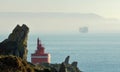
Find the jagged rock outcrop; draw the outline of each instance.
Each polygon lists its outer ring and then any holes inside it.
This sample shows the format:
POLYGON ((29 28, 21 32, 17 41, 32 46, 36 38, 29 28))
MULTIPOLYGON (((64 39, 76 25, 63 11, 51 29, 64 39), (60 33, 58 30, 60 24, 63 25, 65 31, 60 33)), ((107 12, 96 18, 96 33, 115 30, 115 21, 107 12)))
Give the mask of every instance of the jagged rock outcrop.
POLYGON ((22 60, 20 57, 12 56, 0 56, 0 72, 34 72, 34 68, 31 67, 27 62, 22 60))
MULTIPOLYGON (((80 71, 78 67, 77 66, 77 62, 75 61, 71 64, 67 64, 64 62, 63 62, 60 64, 45 64, 41 65, 51 69, 55 69, 50 71, 54 72, 83 72, 81 71, 80 71)), ((66 60, 67 59, 67 63, 70 61, 68 59, 70 59, 70 56, 68 56, 64 59, 66 60)))
POLYGON ((59 71, 61 71, 61 68, 66 69, 66 72, 68 71, 69 72, 82 72, 78 69, 77 64, 77 62, 75 61, 71 64, 69 64, 70 55, 69 57, 68 55, 65 59, 65 60, 62 64, 61 63, 61 67, 59 71), (63 64, 64 62, 64 65, 62 65, 63 64), (62 66, 63 66, 63 67, 62 68, 62 66))
POLYGON ((67 69, 65 63, 63 62, 60 67, 59 72, 67 72, 67 69))
POLYGON ((0 43, 0 55, 14 55, 20 57, 24 60, 28 59, 27 58, 27 41, 29 29, 24 23, 22 26, 17 25, 10 35, 9 35, 8 39, 5 39, 4 41, 0 43))
POLYGON ((75 61, 74 63, 73 61, 71 65, 75 67, 77 67, 78 62, 75 61))
POLYGON ((67 64, 69 64, 69 60, 70 56, 67 56, 65 59, 64 63, 67 64))

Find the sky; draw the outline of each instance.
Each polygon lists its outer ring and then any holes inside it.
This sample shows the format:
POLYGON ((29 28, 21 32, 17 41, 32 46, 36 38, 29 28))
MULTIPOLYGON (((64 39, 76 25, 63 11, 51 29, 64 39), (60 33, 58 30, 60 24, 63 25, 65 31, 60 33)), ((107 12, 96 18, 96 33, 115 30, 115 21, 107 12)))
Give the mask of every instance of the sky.
MULTIPOLYGON (((0 12, 30 12, 34 13, 45 12, 54 12, 71 13, 93 13, 109 19, 109 18, 118 19, 120 20, 120 7, 119 9, 120 5, 120 0, 0 0, 0 12)), ((22 20, 14 22, 13 21, 13 19, 11 19, 12 22, 10 23, 10 19, 8 19, 9 25, 7 25, 8 28, 12 28, 14 26, 15 28, 15 24, 12 24, 13 23, 34 23, 34 20, 33 22, 29 22, 27 19, 26 21, 22 20), (11 23, 12 25, 10 25, 11 23)), ((61 31, 64 32, 66 28, 62 29, 54 26, 55 25, 54 23, 52 27, 51 25, 53 24, 49 25, 46 25, 47 29, 48 28, 48 33, 51 28, 51 32, 57 31, 61 31)), ((45 25, 41 25, 39 27, 36 27, 36 25, 32 25, 32 24, 28 26, 33 27, 35 27, 31 29, 36 31, 40 29, 38 28, 41 26, 43 28, 40 28, 41 30, 45 31, 44 28, 45 30, 45 25)), ((118 25, 111 25, 111 28, 113 31, 117 26, 117 30, 120 25, 120 24, 116 24, 118 25), (113 29, 112 28, 113 26, 113 29)), ((6 23, 3 19, 2 22, 0 25, 0 27, 4 27, 6 26, 7 22, 6 23), (6 24, 4 24, 5 22, 6 24)), ((69 25, 71 26, 68 30, 68 32, 70 28, 71 28, 71 30, 73 25, 69 25)), ((64 25, 59 27, 62 27, 66 25, 64 24, 62 24, 64 25)), ((2 28, 0 30, 4 30, 6 29, 2 28)), ((101 25, 101 27, 104 27, 104 25, 101 25)), ((98 27, 94 25, 93 27, 98 27)), ((49 21, 52 23, 54 22, 49 21)), ((38 22, 40 21, 38 20, 37 20, 38 22)), ((46 21, 42 22, 43 23, 46 21)), ((46 29, 46 31, 46 33, 47 31, 46 29)), ((6 30, 7 32, 7 29, 6 30)))
POLYGON ((119 18, 120 20, 120 7, 119 9, 120 5, 120 0, 0 0, 0 12, 66 12, 81 13, 94 13, 98 14, 107 18, 119 18))

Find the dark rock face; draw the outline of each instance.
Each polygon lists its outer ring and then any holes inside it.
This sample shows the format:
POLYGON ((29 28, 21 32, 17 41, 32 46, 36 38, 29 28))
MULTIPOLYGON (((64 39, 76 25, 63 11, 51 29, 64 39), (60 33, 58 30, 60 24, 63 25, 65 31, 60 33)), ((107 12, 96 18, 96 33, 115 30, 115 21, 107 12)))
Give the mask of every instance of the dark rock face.
POLYGON ((67 64, 69 64, 69 60, 70 56, 67 56, 65 59, 64 63, 67 64))
POLYGON ((71 64, 69 64, 69 62, 70 56, 67 56, 65 60, 61 65, 59 69, 59 72, 82 72, 78 69, 77 65, 77 62, 75 61, 71 64))
POLYGON ((67 71, 66 67, 64 63, 62 63, 60 67, 60 68, 59 72, 67 72, 67 71))
MULTIPOLYGON (((50 69, 51 72, 83 72, 80 70, 79 69, 77 66, 77 62, 75 61, 73 62, 71 63, 73 64, 67 64, 64 62, 63 62, 60 64, 50 64, 46 63, 44 64, 45 63, 41 64, 40 65, 44 66, 49 69, 50 69)), ((65 60, 69 58, 70 60, 70 56, 67 56, 65 60)), ((69 60, 66 61, 69 62, 69 60)))
POLYGON ((34 69, 32 68, 31 67, 28 63, 27 65, 27 62, 22 60, 20 57, 12 56, 0 56, 0 72, 34 72, 34 69))
POLYGON ((78 62, 77 64, 77 62, 72 62, 72 64, 70 65, 77 67, 78 62))
POLYGON ((0 55, 14 55, 20 57, 24 60, 28 59, 27 58, 27 41, 29 29, 24 23, 22 26, 17 25, 11 34, 9 35, 8 39, 6 39, 2 42, 0 44, 0 55))

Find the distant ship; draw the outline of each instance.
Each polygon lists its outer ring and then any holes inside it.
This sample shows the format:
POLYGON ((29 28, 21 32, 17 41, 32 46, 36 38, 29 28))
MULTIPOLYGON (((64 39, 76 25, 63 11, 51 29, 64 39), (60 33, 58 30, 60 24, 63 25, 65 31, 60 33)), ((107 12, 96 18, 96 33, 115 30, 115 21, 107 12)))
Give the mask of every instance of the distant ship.
POLYGON ((79 32, 84 33, 88 33, 88 27, 84 26, 86 27, 83 27, 79 28, 79 32))

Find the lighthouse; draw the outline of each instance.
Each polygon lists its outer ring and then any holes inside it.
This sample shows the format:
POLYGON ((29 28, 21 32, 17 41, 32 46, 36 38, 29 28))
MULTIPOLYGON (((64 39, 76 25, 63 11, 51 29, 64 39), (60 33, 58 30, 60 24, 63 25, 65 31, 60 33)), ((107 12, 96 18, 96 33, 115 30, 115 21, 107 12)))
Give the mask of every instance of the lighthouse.
POLYGON ((36 49, 35 53, 31 54, 31 62, 34 64, 49 63, 50 63, 50 54, 49 53, 45 53, 44 49, 45 51, 45 49, 42 45, 38 37, 37 42, 37 51, 36 49))

